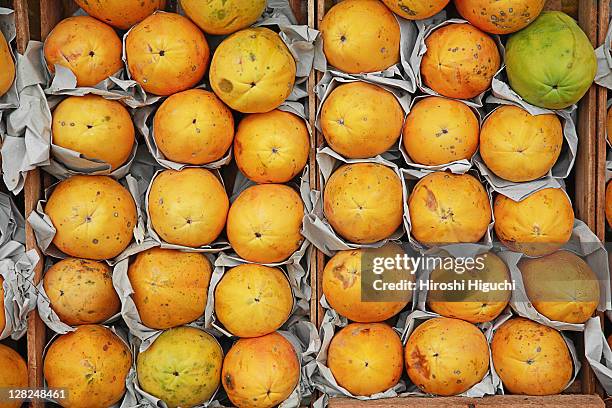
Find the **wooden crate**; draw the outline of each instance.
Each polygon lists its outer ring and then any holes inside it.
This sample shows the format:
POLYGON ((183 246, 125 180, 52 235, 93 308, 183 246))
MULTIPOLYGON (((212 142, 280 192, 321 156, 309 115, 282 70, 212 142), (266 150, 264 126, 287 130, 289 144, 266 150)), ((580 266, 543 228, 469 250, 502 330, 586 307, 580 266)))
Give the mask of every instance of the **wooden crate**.
MULTIPOLYGON (((63 19, 72 15, 79 8, 72 0, 30 0, 29 9, 31 17, 30 31, 33 39, 43 41, 55 26, 63 19)), ((28 317, 27 347, 28 351, 30 387, 42 387, 44 382, 43 367, 43 349, 49 338, 49 332, 35 310, 28 317)), ((25 210, 26 218, 35 208, 37 203, 42 196, 45 188, 52 184, 53 180, 49 175, 36 168, 28 173, 25 183, 24 192, 25 210)), ((314 26, 315 20, 315 10, 313 1, 297 0, 288 0, 299 23, 314 26)), ((38 248, 33 230, 27 225, 26 230, 26 248, 38 250, 41 260, 35 270, 35 284, 41 281, 43 274, 44 257, 38 248)), ((314 112, 316 99, 312 91, 315 81, 314 73, 310 74, 307 86, 309 90, 308 103, 308 112, 310 116, 310 125, 314 130, 314 112)), ((315 185, 316 179, 315 142, 314 137, 311 141, 311 152, 309 160, 311 185, 315 185)), ((317 293, 316 286, 317 281, 316 276, 312 267, 311 272, 311 284, 313 288, 313 293, 317 293)), ((167 10, 176 10, 177 0, 168 0, 167 10)), ((34 408, 40 408, 46 405, 44 401, 38 400, 29 404, 34 408)), ((28 10, 28 0, 13 0, 21 5, 24 11, 28 10)), ((316 311, 318 300, 313 296, 311 308, 316 311)), ((316 324, 318 316, 314 312, 311 316, 311 321, 316 324)), ((315 264, 315 253, 312 252, 311 265, 315 264)), ((233 185, 233 180, 229 180, 229 186, 233 185)), ((27 13, 25 27, 27 27, 27 13)))
MULTIPOLYGON (((593 372, 585 359, 582 337, 578 337, 576 346, 582 365, 580 374, 574 383, 566 390, 564 395, 545 397, 517 396, 493 396, 480 399, 455 397, 451 398, 397 398, 366 402, 344 398, 330 398, 330 407, 388 407, 510 407, 603 407, 604 403, 597 394, 601 395, 602 391, 593 372)), ((601 109, 598 110, 598 100, 601 100, 601 93, 594 84, 578 104, 578 119, 576 125, 579 141, 579 146, 572 178, 568 180, 576 217, 583 220, 603 241, 604 237, 601 216, 602 203, 600 195, 593 193, 602 189, 598 176, 601 166, 600 155, 601 143, 597 122, 601 123, 601 109)), ((574 17, 595 47, 602 42, 607 30, 609 0, 548 0, 544 9, 564 11, 574 17)), ((319 28, 324 15, 334 3, 342 0, 316 0, 316 27, 319 28)), ((317 251, 317 271, 322 272, 327 259, 324 253, 317 251)), ((317 131, 317 147, 325 146, 325 141, 322 133, 317 131)), ((323 319, 324 311, 320 304, 316 304, 319 325, 323 319)), ((319 278, 317 298, 322 296, 321 272, 319 278)), ((317 73, 317 81, 322 77, 322 73, 317 73)), ((316 188, 321 191, 320 179, 316 188)))

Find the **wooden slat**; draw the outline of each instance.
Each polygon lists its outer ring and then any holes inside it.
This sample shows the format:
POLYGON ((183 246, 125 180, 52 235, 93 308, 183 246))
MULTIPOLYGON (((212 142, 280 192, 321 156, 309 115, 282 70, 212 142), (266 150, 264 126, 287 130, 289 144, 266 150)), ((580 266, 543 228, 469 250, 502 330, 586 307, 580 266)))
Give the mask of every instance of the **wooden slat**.
MULTIPOLYGON (((579 141, 579 147, 575 167, 575 190, 574 203, 577 217, 585 222, 593 231, 597 231, 597 200, 596 196, 597 184, 596 162, 597 152, 597 92, 594 84, 578 104, 578 120, 577 129, 579 141)), ((580 26, 595 48, 598 41, 598 1, 592 0, 579 2, 578 21, 580 26)), ((598 382, 584 355, 583 337, 579 337, 578 345, 579 357, 582 363, 581 376, 582 390, 583 394, 595 394, 598 390, 598 382)))
POLYGON ((493 396, 482 398, 467 398, 457 397, 435 398, 408 397, 366 401, 360 401, 344 398, 330 398, 329 403, 329 408, 345 408, 354 407, 377 408, 478 408, 482 407, 493 408, 533 408, 537 407, 546 408, 605 408, 604 401, 597 395, 563 395, 540 397, 504 395, 503 396, 493 396))
MULTIPOLYGON (((603 87, 597 87, 597 125, 596 148, 596 173, 597 177, 596 194, 596 206, 597 210, 596 227, 595 232, 602 241, 605 241, 606 220, 605 213, 605 166, 607 150, 606 136, 607 118, 607 108, 608 90, 603 87)), ((598 45, 603 44, 608 30, 609 20, 610 2, 607 0, 599 0, 598 21, 598 45)))

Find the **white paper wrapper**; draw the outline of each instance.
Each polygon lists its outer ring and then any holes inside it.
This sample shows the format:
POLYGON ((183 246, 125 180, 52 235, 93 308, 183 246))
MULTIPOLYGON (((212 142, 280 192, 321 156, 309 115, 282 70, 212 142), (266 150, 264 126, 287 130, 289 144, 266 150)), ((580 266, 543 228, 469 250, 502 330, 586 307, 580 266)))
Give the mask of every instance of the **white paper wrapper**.
MULTIPOLYGON (((108 408, 135 408, 138 406, 133 385, 133 379, 136 376, 135 353, 133 348, 128 340, 129 335, 125 329, 118 325, 110 326, 106 326, 125 343, 130 350, 132 355, 132 366, 126 378, 125 385, 126 383, 126 392, 121 401, 108 408)), ((51 345, 61 334, 57 333, 50 338, 43 351, 43 360, 44 360, 48 349, 51 345)), ((46 401, 57 404, 57 401, 47 398, 46 401)), ((47 383, 45 379, 44 384, 45 388, 47 387, 47 383)))
MULTIPOLYGON (((414 48, 410 58, 410 63, 416 79, 416 83, 421 91, 429 95, 440 96, 437 92, 425 85, 422 80, 420 68, 423 57, 427 50, 425 41, 432 32, 444 26, 451 24, 469 24, 466 20, 455 18, 447 19, 446 11, 444 10, 429 19, 419 20, 415 21, 418 30, 418 34, 414 48)), ((483 97, 486 91, 474 98, 464 101, 467 105, 478 108, 483 106, 483 97)), ((490 36, 497 44, 500 55, 501 66, 498 72, 502 72, 504 65, 503 61, 504 55, 504 49, 500 41, 498 36, 490 36)))
POLYGON ((585 323, 584 337, 585 351, 585 356, 588 362, 607 395, 612 395, 612 351, 602 330, 602 322, 599 317, 593 317, 585 323))
POLYGON ((20 338, 25 334, 27 327, 27 314, 36 307, 36 292, 33 283, 34 268, 40 260, 35 250, 26 251, 25 244, 25 222, 19 210, 8 195, 0 192, 0 275, 4 281, 2 285, 4 292, 4 310, 0 310, 4 315, 6 322, 4 329, 0 331, 0 339, 11 337, 16 340, 20 338))
MULTIPOLYGON (((600 289, 600 300, 597 310, 603 311, 612 309, 610 286, 610 279, 608 259, 608 255, 603 245, 583 221, 576 220, 570 241, 562 249, 572 252, 585 260, 598 278, 600 289)), ((512 294, 510 304, 515 312, 519 315, 547 326, 566 331, 584 331, 585 324, 576 324, 553 321, 539 313, 528 299, 521 272, 517 266, 518 262, 524 255, 509 251, 503 251, 497 254, 506 262, 510 270, 511 277, 516 283, 516 289, 512 294)))
POLYGON ((17 54, 17 73, 16 88, 19 95, 19 107, 3 114, 1 131, 3 142, 1 150, 3 179, 9 190, 15 194, 19 193, 23 188, 27 171, 31 170, 38 166, 49 164, 49 154, 51 135, 51 117, 42 87, 46 79, 40 68, 41 64, 41 43, 30 42, 24 55, 17 54))
MULTIPOLYGON (((508 181, 497 176, 486 166, 479 153, 473 158, 473 162, 492 189, 509 197, 516 201, 520 201, 533 193, 546 188, 558 188, 563 185, 561 180, 569 176, 574 164, 578 147, 578 138, 574 122, 576 111, 575 104, 564 110, 553 111, 537 107, 524 101, 504 82, 500 78, 500 74, 493 79, 492 91, 494 95, 487 97, 486 103, 496 105, 510 105, 523 108, 533 115, 556 114, 559 118, 563 126, 564 143, 558 160, 548 174, 538 179, 529 182, 519 183, 508 181)), ((484 119, 488 119, 489 113, 484 119)))
POLYGON ((373 83, 385 83, 404 90, 408 93, 414 93, 417 88, 417 81, 409 60, 417 39, 417 28, 413 22, 394 15, 397 20, 400 27, 400 62, 382 71, 369 73, 351 74, 345 73, 334 67, 328 64, 323 49, 323 41, 320 36, 316 44, 316 53, 314 63, 314 68, 321 72, 333 71, 337 77, 339 75, 347 79, 362 80, 373 83))
POLYGON ((612 23, 609 27, 603 44, 596 49, 595 52, 597 59, 597 72, 595 78, 595 83, 612 90, 612 23))
MULTIPOLYGON (((470 160, 463 159, 440 165, 424 165, 413 162, 404 147, 403 140, 403 132, 401 133, 399 143, 399 149, 404 160, 409 168, 426 171, 426 172, 439 171, 449 171, 455 174, 464 174, 472 168, 473 157, 477 155, 476 152, 470 160)), ((482 115, 478 108, 466 103, 467 106, 470 107, 476 116, 480 126, 482 123, 482 115)), ((421 100, 429 96, 418 96, 412 100, 409 111, 420 100, 421 100)), ((459 100, 460 102, 465 103, 465 101, 459 100)))
POLYGON ((380 247, 390 240, 397 240, 405 234, 409 225, 407 201, 407 191, 403 177, 397 165, 380 156, 369 159, 345 159, 328 147, 317 150, 317 161, 319 165, 321 181, 323 186, 332 174, 340 165, 358 163, 375 163, 384 165, 392 169, 398 176, 402 182, 403 192, 404 221, 402 226, 388 238, 372 244, 357 244, 349 242, 338 235, 333 229, 326 219, 323 210, 323 191, 311 190, 309 194, 308 212, 305 216, 303 222, 303 235, 320 250, 330 257, 336 251, 360 248, 375 248, 380 247))

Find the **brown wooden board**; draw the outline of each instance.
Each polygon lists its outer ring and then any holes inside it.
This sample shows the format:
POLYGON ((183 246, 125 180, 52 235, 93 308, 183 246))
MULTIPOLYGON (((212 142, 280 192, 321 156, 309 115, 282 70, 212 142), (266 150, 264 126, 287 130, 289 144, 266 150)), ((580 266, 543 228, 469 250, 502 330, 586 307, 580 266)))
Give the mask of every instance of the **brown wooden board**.
MULTIPOLYGON (((602 185, 601 176, 605 162, 605 141, 602 142, 601 133, 606 131, 600 127, 605 121, 605 105, 607 94, 593 85, 578 104, 578 117, 576 125, 579 141, 574 171, 568 180, 576 217, 582 220, 603 240, 605 227, 602 217, 603 202, 602 193, 606 187, 602 185), (603 113, 601 106, 602 99, 604 104, 603 113)), ((603 401, 597 396, 587 394, 603 394, 593 372, 584 356, 584 346, 580 335, 576 343, 582 366, 580 374, 574 383, 561 396, 538 397, 498 396, 479 399, 455 398, 397 398, 366 402, 342 398, 330 398, 330 407, 348 406, 447 407, 477 407, 482 406, 515 407, 539 406, 548 407, 604 407, 603 401)), ((607 29, 608 21, 609 0, 547 0, 545 9, 563 11, 575 18, 592 43, 594 47, 603 42, 607 29)), ((316 19, 318 28, 327 10, 336 2, 342 0, 316 0, 316 19)), ((321 298, 322 294, 321 276, 327 258, 322 252, 317 251, 317 270, 319 278, 317 297, 321 298)), ((323 135, 317 131, 317 148, 326 144, 323 135)), ((319 325, 322 321, 324 312, 319 303, 317 310, 319 325)), ((321 190, 320 180, 317 180, 317 189, 321 190)), ((321 74, 317 72, 317 80, 321 78, 321 74)), ((604 314, 598 313, 601 319, 604 314)))
MULTIPOLYGON (((63 19, 72 15, 79 7, 71 0, 31 0, 28 8, 28 0, 14 0, 25 12, 25 27, 28 27, 28 10, 31 17, 30 29, 28 33, 32 33, 32 39, 43 41, 55 26, 63 19)), ((27 333, 30 387, 42 387, 44 382, 43 369, 43 350, 48 338, 48 332, 45 325, 39 317, 35 310, 28 317, 28 329, 27 333)), ((52 184, 53 180, 48 174, 36 169, 29 172, 25 181, 24 193, 25 209, 26 218, 35 209, 37 202, 41 199, 44 189, 52 184)), ((288 0, 291 6, 299 24, 308 24, 313 28, 315 16, 314 0, 288 0)), ((43 274, 44 257, 38 248, 33 230, 27 224, 26 229, 26 245, 28 249, 36 249, 42 259, 35 269, 35 284, 41 281, 43 274)), ((307 87, 309 92, 308 100, 309 124, 314 130, 314 120, 315 98, 313 90, 315 77, 312 73, 309 78, 307 87)), ((312 287, 313 298, 311 299, 312 305, 311 321, 317 325, 316 305, 319 299, 314 296, 317 292, 316 286, 317 282, 316 267, 311 267, 310 283, 312 287)), ((312 140, 309 162, 311 185, 315 185, 317 174, 315 155, 315 140, 312 140)), ((34 408, 41 408, 46 405, 44 401, 38 400, 28 404, 34 408)), ((167 10, 176 10, 176 1, 170 0, 167 4, 167 10)), ((24 51, 29 37, 27 37, 19 51, 24 51)), ((230 190, 234 180, 226 180, 230 190)), ((311 260, 313 266, 315 261, 314 251, 311 260)), ((225 174, 235 174, 231 168, 225 174)))

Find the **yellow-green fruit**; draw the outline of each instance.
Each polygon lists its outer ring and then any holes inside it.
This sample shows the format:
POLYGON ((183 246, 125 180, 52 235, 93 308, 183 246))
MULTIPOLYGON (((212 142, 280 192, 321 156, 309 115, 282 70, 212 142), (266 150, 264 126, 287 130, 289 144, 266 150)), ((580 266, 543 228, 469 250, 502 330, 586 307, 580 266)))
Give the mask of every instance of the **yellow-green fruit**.
POLYGON ((296 63, 293 56, 278 34, 266 28, 248 28, 237 32, 226 38, 217 48, 213 56, 210 68, 209 76, 211 87, 220 99, 233 109, 245 113, 262 113, 271 111, 283 103, 292 92, 295 80, 296 70, 296 63))
POLYGON ((186 252, 156 247, 140 253, 129 267, 128 276, 134 292, 132 298, 137 308, 141 320, 145 326, 156 329, 165 329, 189 323, 195 320, 203 314, 207 300, 208 287, 213 269, 208 259, 201 253, 186 252))
POLYGON ((204 31, 209 34, 218 35, 226 35, 247 27, 253 24, 263 12, 266 6, 266 0, 209 0, 205 1, 199 0, 180 0, 180 4, 186 15, 200 27, 204 31))
POLYGON ((97 325, 86 325, 77 327, 76 331, 57 337, 48 349, 44 359, 44 375, 48 388, 67 389, 67 398, 59 402, 62 406, 68 408, 102 408, 109 407, 120 401, 126 390, 125 381, 132 364, 132 359, 129 348, 123 340, 106 327, 97 325))
POLYGON ((221 369, 223 358, 223 352, 217 340, 209 334, 199 329, 191 327, 180 327, 165 331, 158 337, 148 349, 138 355, 137 362, 137 372, 139 385, 146 392, 164 401, 169 408, 188 408, 207 402, 212 396, 219 386, 221 369))
POLYGON ((128 111, 120 102, 105 99, 96 95, 87 95, 80 97, 73 96, 62 101, 53 112, 52 134, 54 144, 80 153, 88 158, 100 160, 110 164, 113 171, 126 162, 132 151, 135 140, 135 132, 131 117, 128 111))
POLYGON ((228 352, 223 364, 222 377, 223 386, 232 403, 239 408, 271 408, 286 400, 298 384, 300 376, 300 366, 294 347, 280 334, 276 332, 260 337, 243 339, 239 339, 228 352))
MULTIPOLYGON (((28 372, 25 360, 17 352, 5 345, 0 344, 0 388, 9 389, 22 389, 28 387, 28 372)), ((12 400, 4 402, 0 402, 0 408, 18 408, 22 406, 22 400, 12 400)))
POLYGON ((7 41, 1 33, 0 35, 0 96, 4 95, 11 87, 13 82, 15 78, 15 64, 12 57, 7 41))
POLYGON ((77 175, 60 182, 53 191, 45 207, 45 211, 51 220, 56 230, 53 242, 59 250, 73 257, 101 260, 112 258, 120 254, 131 242, 137 219, 136 206, 134 200, 129 191, 112 178, 104 176, 89 176, 77 175))
POLYGON ((43 278, 43 285, 53 311, 57 314, 61 321, 69 325, 95 324, 104 322, 112 317, 120 311, 121 304, 118 296, 113 286, 111 268, 104 263, 84 259, 68 258, 56 263, 48 269, 43 278))
POLYGON ((598 277, 584 260, 571 252, 561 250, 549 255, 538 258, 523 258, 518 264, 529 300, 537 311, 551 320, 572 323, 584 323, 593 315, 599 303, 600 290, 598 277))
POLYGON ((254 264, 243 264, 230 269, 225 273, 215 289, 215 312, 218 319, 229 332, 238 337, 256 337, 266 335, 280 328, 290 315, 293 304, 293 298, 292 291, 287 278, 280 269, 254 264))

